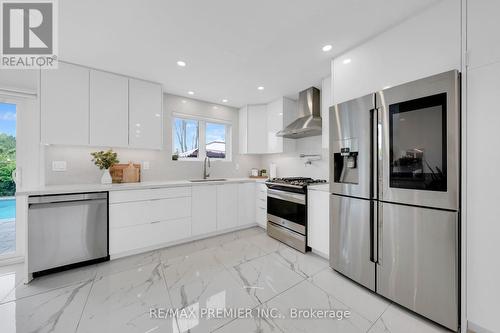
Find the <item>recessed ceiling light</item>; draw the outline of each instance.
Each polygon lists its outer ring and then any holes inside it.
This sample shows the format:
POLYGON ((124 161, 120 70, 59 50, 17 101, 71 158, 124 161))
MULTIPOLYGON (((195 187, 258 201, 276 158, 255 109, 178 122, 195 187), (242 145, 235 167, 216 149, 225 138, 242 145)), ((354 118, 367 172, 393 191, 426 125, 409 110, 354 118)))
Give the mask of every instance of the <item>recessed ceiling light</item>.
POLYGON ((343 64, 347 64, 351 63, 352 60, 350 58, 346 58, 348 59, 343 60, 343 64))
POLYGON ((224 103, 227 103, 229 101, 226 99, 222 99, 223 104, 224 103))
POLYGON ((181 60, 179 60, 178 62, 177 60, 177 65, 181 67, 185 67, 186 66, 186 62, 185 62, 181 60))
POLYGON ((192 91, 188 91, 189 96, 190 95, 194 95, 194 92, 192 91))
POLYGON ((264 87, 262 86, 258 86, 257 89, 260 90, 264 90, 264 87))
POLYGON ((327 52, 331 50, 332 49, 332 45, 328 44, 326 46, 325 44, 322 48, 323 52, 327 52))

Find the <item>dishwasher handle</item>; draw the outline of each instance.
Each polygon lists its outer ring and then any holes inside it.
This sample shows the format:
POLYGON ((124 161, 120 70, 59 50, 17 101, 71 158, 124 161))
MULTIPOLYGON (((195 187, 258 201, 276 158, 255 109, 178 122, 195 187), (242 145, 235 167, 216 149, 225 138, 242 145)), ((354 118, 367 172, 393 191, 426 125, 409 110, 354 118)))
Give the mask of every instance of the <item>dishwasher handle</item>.
POLYGON ((71 194, 59 195, 53 195, 31 196, 28 199, 28 204, 40 204, 55 203, 63 202, 86 201, 93 200, 108 199, 108 192, 96 192, 94 193, 71 194))

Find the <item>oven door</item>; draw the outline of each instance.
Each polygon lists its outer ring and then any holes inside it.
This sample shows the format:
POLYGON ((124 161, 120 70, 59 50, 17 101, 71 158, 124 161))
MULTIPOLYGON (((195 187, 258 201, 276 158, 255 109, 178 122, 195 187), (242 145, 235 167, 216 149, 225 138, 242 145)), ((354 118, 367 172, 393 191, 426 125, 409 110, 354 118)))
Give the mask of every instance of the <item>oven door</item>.
POLYGON ((460 158, 459 149, 460 141, 459 72, 451 71, 378 92, 376 99, 380 120, 382 153, 379 168, 381 176, 379 187, 379 199, 383 201, 454 210, 458 209, 459 173, 460 158))
POLYGON ((306 195, 302 194, 276 190, 272 189, 268 189, 267 194, 267 216, 269 221, 286 228, 304 235, 306 231, 307 214, 306 207, 306 195))

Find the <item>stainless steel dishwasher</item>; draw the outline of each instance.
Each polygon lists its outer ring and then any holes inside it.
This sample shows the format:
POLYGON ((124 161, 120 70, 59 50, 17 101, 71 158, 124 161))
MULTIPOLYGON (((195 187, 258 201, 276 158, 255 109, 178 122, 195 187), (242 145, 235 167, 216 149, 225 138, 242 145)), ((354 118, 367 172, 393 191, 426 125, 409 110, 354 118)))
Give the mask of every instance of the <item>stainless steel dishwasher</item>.
POLYGON ((34 277, 89 264, 109 260, 108 235, 108 192, 97 192, 94 193, 34 196, 28 198, 28 272, 34 277))

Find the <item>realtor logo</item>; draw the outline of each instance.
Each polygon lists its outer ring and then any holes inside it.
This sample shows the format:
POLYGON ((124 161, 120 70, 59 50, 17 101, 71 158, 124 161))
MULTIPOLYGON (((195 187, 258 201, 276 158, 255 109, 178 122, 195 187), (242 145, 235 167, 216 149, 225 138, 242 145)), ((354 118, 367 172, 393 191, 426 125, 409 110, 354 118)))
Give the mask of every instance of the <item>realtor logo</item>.
POLYGON ((56 22, 57 18, 56 4, 55 0, 32 0, 28 2, 16 0, 0 0, 1 6, 2 30, 1 34, 2 40, 1 61, 0 68, 26 69, 41 68, 56 68, 57 64, 57 57, 56 53, 57 47, 56 22))

